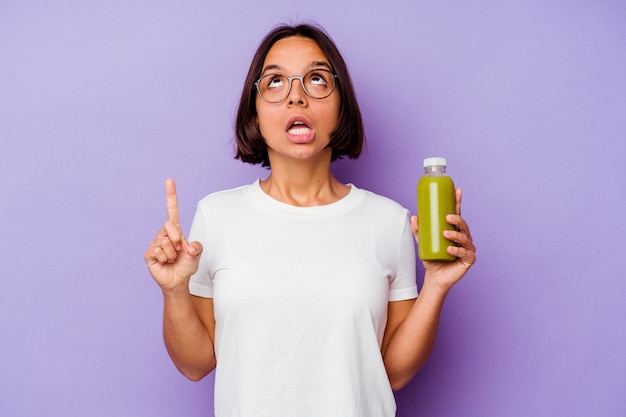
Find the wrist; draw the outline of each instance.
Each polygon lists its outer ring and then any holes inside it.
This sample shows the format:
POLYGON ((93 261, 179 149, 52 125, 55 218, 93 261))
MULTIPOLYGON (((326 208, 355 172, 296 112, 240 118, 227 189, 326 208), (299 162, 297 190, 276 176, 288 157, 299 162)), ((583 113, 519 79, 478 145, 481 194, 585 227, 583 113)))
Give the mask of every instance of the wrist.
POLYGON ((161 287, 163 297, 165 301, 178 301, 188 299, 190 296, 188 282, 183 283, 185 284, 169 287, 161 287))
POLYGON ((424 279, 422 287, 420 291, 422 293, 426 292, 430 296, 434 298, 440 298, 442 299, 446 297, 452 286, 442 285, 435 277, 428 273, 425 273, 424 279))

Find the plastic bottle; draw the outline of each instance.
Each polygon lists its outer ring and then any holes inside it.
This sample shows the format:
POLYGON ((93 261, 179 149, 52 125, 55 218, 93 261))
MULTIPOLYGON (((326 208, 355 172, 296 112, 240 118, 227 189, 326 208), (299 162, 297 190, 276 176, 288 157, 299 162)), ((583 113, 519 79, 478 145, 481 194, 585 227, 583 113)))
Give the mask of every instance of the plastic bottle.
POLYGON ((423 165, 426 173, 419 180, 417 188, 418 212, 418 250, 420 259, 427 261, 452 261, 457 258, 447 253, 447 246, 455 246, 455 243, 443 237, 443 230, 455 230, 445 219, 447 214, 455 214, 456 208, 454 183, 446 173, 446 159, 439 157, 425 158, 423 165))

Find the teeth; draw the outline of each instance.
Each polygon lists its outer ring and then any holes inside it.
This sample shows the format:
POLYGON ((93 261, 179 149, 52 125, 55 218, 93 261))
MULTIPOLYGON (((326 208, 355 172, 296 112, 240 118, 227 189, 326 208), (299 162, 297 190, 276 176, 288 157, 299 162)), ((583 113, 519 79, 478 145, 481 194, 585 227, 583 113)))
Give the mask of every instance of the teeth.
POLYGON ((293 128, 289 129, 289 133, 295 135, 302 135, 306 134, 310 132, 310 130, 308 127, 305 127, 301 128, 293 128))

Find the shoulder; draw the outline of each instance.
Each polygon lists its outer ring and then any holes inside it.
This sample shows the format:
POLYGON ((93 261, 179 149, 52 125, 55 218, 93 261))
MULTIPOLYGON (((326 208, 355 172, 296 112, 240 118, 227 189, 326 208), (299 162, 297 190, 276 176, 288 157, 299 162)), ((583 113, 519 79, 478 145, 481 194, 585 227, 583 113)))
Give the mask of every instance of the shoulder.
POLYGON ((251 185, 245 185, 240 187, 214 192, 209 194, 198 201, 189 238, 200 240, 199 233, 203 233, 210 229, 212 234, 216 234, 220 230, 226 230, 236 224, 250 212, 250 207, 247 188, 251 185))
POLYGON ((356 191, 362 195, 363 206, 366 208, 388 216, 398 216, 403 217, 407 216, 409 212, 407 209, 397 202, 388 197, 363 189, 356 189, 356 191))
POLYGON ((198 207, 204 209, 208 209, 216 207, 230 207, 239 205, 248 198, 250 187, 254 184, 247 184, 239 187, 213 192, 201 199, 198 203, 198 207))

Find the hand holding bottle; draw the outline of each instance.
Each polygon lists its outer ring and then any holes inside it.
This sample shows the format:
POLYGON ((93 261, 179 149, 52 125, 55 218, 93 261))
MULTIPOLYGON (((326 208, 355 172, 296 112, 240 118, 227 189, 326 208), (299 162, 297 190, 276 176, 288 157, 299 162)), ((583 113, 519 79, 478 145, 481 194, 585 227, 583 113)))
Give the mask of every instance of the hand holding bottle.
MULTIPOLYGON (((456 214, 447 214, 446 221, 456 230, 446 230, 442 233, 445 237, 456 244, 447 248, 447 253, 454 257, 455 261, 422 261, 426 272, 426 279, 432 277, 440 286, 448 289, 463 277, 468 270, 476 261, 476 248, 473 241, 468 224, 461 216, 460 206, 461 206, 462 193, 461 189, 457 189, 455 193, 456 199, 456 214)), ((419 246, 418 231, 418 216, 412 216, 411 221, 411 227, 419 246)))
POLYGON ((446 174, 446 158, 426 158, 424 162, 425 174, 418 183, 418 217, 412 216, 411 225, 419 247, 419 256, 425 266, 427 278, 434 277, 436 282, 442 287, 448 289, 461 278, 476 261, 475 248, 467 222, 461 216, 461 209, 462 191, 454 188, 453 180, 446 174))

